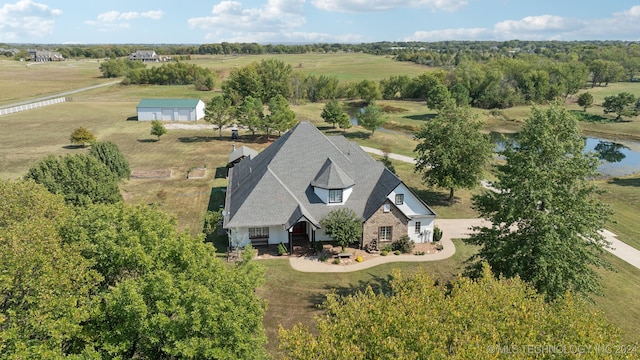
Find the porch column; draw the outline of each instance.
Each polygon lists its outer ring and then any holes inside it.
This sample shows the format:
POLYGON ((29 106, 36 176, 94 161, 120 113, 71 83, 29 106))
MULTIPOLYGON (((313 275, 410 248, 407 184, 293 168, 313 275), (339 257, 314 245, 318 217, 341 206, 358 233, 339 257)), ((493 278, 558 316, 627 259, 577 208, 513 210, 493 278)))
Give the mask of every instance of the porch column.
POLYGON ((292 229, 291 227, 288 231, 289 249, 289 253, 292 254, 293 252, 293 234, 292 229))
POLYGON ((313 252, 316 253, 316 232, 314 227, 311 227, 311 240, 312 244, 313 252))

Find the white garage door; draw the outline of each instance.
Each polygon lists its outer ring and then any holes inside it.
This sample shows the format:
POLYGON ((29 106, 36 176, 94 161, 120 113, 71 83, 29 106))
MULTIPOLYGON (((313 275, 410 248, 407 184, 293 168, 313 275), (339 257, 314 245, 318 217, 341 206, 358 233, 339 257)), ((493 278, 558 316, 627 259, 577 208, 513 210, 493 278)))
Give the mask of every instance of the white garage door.
POLYGON ((173 120, 173 109, 162 109, 162 120, 169 120, 169 121, 173 120))
POLYGON ((191 120, 189 118, 189 113, 190 113, 188 109, 180 109, 179 112, 178 116, 178 120, 183 121, 191 120))

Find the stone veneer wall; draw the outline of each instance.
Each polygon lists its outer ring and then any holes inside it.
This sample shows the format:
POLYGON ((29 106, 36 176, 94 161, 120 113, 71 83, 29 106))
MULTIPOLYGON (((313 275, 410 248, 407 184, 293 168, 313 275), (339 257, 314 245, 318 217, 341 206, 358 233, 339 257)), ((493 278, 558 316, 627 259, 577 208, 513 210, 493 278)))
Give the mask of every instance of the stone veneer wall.
MULTIPOLYGON (((384 205, 383 205, 369 218, 363 224, 362 248, 364 248, 374 239, 378 239, 378 228, 381 226, 393 226, 391 242, 403 236, 408 234, 408 220, 402 212, 393 204, 389 200, 385 204, 390 204, 390 212, 384 212, 384 205)), ((380 249, 390 242, 378 243, 380 249)))

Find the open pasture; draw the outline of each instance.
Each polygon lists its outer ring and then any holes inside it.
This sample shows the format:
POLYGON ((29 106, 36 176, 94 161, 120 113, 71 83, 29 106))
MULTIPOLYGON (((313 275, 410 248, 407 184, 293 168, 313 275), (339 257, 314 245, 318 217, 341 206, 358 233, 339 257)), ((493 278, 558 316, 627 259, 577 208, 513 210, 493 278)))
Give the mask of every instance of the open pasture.
MULTIPOLYGON (((130 162, 132 170, 146 171, 170 169, 172 174, 169 178, 146 179, 131 179, 123 183, 121 188, 126 201, 133 204, 154 204, 175 217, 179 227, 195 235, 201 232, 203 214, 208 207, 216 211, 224 197, 225 180, 213 178, 217 168, 224 166, 233 143, 226 132, 222 141, 212 130, 171 130, 158 141, 149 134, 151 123, 135 121, 137 103, 143 97, 196 97, 206 101, 216 93, 195 91, 192 86, 110 86, 72 95, 66 103, 0 117, 0 179, 20 179, 32 165, 48 154, 61 155, 88 151, 70 145, 69 136, 74 129, 81 126, 88 128, 100 140, 112 141, 118 145, 130 162), (187 179, 188 170, 206 166, 207 172, 204 179, 187 179)), ((370 282, 383 282, 391 268, 406 266, 394 264, 357 273, 339 274, 302 274, 291 270, 285 260, 263 262, 267 268, 267 282, 258 292, 270 302, 265 323, 270 340, 269 351, 277 355, 276 333, 279 322, 290 327, 291 320, 309 322, 316 311, 316 306, 331 289, 350 291, 370 282)), ((27 69, 25 63, 4 61, 0 65, 0 102, 7 103, 91 85, 108 80, 99 78, 98 63, 72 62, 39 64, 27 69)), ((415 76, 430 69, 423 66, 395 62, 387 58, 361 54, 307 54, 274 56, 291 64, 295 71, 305 71, 336 76, 345 81, 355 81, 367 78, 375 80, 401 74, 415 76)), ((416 143, 409 135, 397 133, 412 127, 417 129, 434 114, 421 102, 379 101, 380 105, 398 110, 388 113, 389 120, 395 122, 388 131, 377 130, 374 136, 368 136, 368 131, 358 127, 346 130, 344 136, 361 144, 411 156, 416 143)), ((613 264, 621 270, 617 273, 603 272, 606 297, 595 300, 609 318, 622 328, 627 340, 638 341, 637 323, 640 272, 612 257, 613 264)), ((622 179, 601 180, 601 184, 609 192, 601 199, 612 204, 616 212, 610 230, 620 235, 620 239, 638 248, 640 202, 636 201, 639 187, 637 175, 622 179)), ((430 189, 423 186, 418 175, 413 174, 411 165, 393 162, 402 179, 419 193, 442 218, 471 217, 478 215, 470 208, 472 191, 457 191, 457 200, 452 204, 444 202, 446 191, 430 189)), ((496 111, 473 109, 486 123, 488 131, 516 131, 529 113, 530 106, 496 111)), ((459 250, 453 258, 423 265, 445 282, 461 270, 463 261, 473 250, 456 241, 459 250)), ((586 130, 602 132, 614 137, 619 133, 640 137, 640 120, 634 119, 630 122, 582 123, 586 130)), ((224 72, 235 66, 239 66, 271 56, 197 57, 192 62, 224 72)), ((320 119, 323 104, 308 103, 291 106, 299 119, 311 121, 329 134, 343 134, 320 119)), ((597 106, 604 96, 627 90, 640 96, 640 84, 628 83, 593 89, 597 105, 587 111, 602 115, 602 108, 597 106)), ((234 143, 260 150, 270 144, 262 137, 255 141, 246 133, 234 143)), ((581 110, 574 104, 569 104, 570 109, 581 110)))
POLYGON ((10 60, 0 60, 0 106, 56 94, 61 92, 68 91, 112 81, 114 79, 104 79, 99 69, 99 62, 94 60, 52 62, 25 62, 10 60))

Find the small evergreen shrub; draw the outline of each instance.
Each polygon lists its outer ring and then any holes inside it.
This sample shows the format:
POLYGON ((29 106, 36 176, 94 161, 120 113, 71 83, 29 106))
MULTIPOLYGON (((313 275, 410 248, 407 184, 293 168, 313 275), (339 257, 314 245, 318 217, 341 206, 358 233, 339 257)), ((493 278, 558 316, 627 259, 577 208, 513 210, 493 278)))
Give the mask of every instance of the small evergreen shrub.
POLYGON ((395 255, 399 255, 402 253, 398 250, 395 250, 394 253, 395 255))
POLYGON ((388 251, 384 250, 382 250, 380 254, 382 256, 386 256, 388 255, 388 251))
POLYGON ((285 255, 287 252, 286 246, 282 243, 279 243, 278 245, 277 252, 279 256, 285 255))
POLYGON ((340 258, 335 258, 333 261, 334 264, 340 264, 341 262, 340 258))
POLYGON ((412 252, 415 245, 414 241, 409 238, 410 237, 405 235, 398 239, 394 241, 391 245, 393 250, 395 251, 399 251, 402 253, 410 253, 412 252))
POLYGON ((443 234, 441 229, 439 227, 435 226, 434 225, 433 237, 433 241, 435 242, 439 242, 442 238, 443 234))
POLYGON ((327 262, 328 260, 328 256, 325 254, 321 255, 320 255, 318 259, 319 259, 319 261, 323 262, 327 262))

